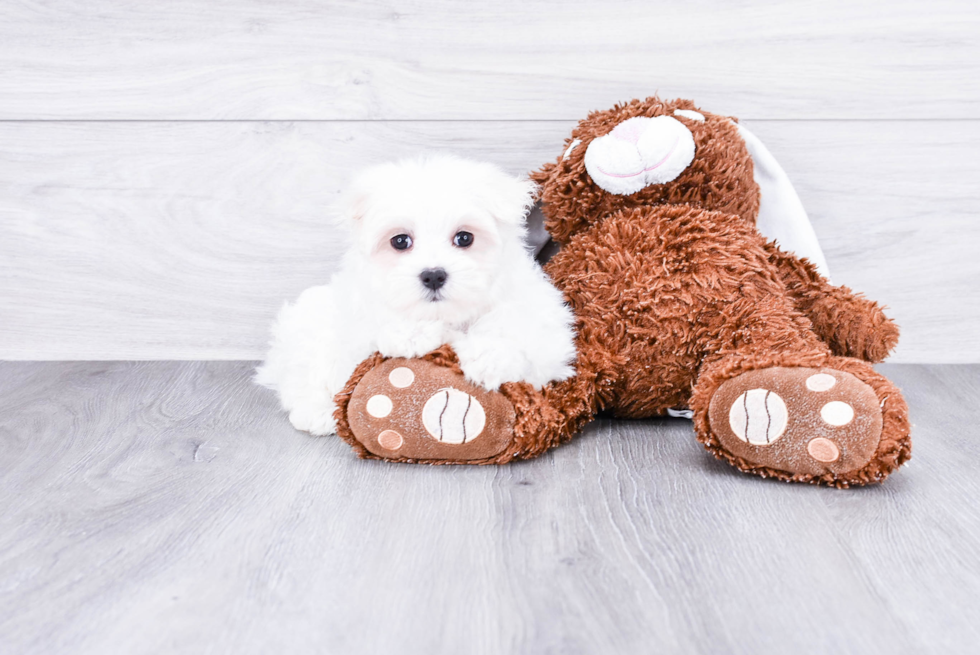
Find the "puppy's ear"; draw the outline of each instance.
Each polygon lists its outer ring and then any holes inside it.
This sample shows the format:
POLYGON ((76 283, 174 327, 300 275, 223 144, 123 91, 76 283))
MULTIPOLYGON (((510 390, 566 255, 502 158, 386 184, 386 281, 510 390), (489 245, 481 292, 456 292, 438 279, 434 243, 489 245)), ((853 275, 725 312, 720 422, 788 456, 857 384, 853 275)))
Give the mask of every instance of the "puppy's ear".
POLYGON ((355 228, 369 211, 378 193, 383 192, 385 181, 391 179, 390 164, 381 164, 367 169, 357 174, 341 197, 334 210, 335 222, 340 226, 349 229, 355 228))
POLYGON ((488 165, 485 170, 485 186, 482 200, 490 214, 500 223, 506 225, 523 225, 527 215, 534 203, 537 191, 537 185, 529 179, 511 176, 494 166, 488 165))

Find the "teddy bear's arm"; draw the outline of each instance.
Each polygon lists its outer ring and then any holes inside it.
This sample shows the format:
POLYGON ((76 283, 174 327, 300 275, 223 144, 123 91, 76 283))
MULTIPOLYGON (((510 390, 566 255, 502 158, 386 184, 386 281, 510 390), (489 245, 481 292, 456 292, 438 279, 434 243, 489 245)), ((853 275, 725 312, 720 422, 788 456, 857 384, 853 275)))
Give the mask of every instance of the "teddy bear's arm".
POLYGON ((872 363, 880 362, 888 356, 898 342, 900 328, 884 314, 882 306, 845 286, 834 286, 807 260, 781 250, 774 242, 768 242, 767 247, 770 259, 777 267, 780 277, 793 298, 798 310, 805 314, 812 323, 814 330, 836 355, 859 358, 872 363))

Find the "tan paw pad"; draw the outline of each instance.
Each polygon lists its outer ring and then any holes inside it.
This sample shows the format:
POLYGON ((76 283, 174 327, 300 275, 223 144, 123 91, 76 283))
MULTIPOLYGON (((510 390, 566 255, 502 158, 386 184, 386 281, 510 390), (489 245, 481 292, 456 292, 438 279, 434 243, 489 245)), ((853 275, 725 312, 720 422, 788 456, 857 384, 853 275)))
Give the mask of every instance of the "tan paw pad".
POLYGON ((810 456, 817 461, 827 463, 836 461, 840 456, 840 450, 834 442, 821 436, 810 441, 807 446, 807 450, 810 456))
POLYGON ((388 450, 398 450, 403 445, 404 441, 403 437, 398 432, 389 429, 379 433, 378 440, 379 445, 388 450))

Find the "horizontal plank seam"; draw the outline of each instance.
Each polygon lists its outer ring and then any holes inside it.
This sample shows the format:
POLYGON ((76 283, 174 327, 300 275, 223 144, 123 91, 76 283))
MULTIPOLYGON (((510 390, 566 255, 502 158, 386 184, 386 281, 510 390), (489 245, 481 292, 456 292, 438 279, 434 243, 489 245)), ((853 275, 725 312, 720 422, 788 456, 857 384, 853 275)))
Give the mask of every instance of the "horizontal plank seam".
MULTIPOLYGON (((189 364, 206 362, 237 363, 257 366, 263 360, 253 359, 222 359, 218 358, 196 359, 63 359, 0 359, 0 363, 34 364, 55 363, 101 363, 124 362, 136 364, 181 363, 189 364)), ((927 361, 905 362, 893 362, 887 359, 884 363, 891 367, 906 367, 939 366, 950 368, 975 368, 980 367, 980 362, 962 362, 956 363, 927 361)))
MULTIPOLYGON (((578 121, 582 116, 569 118, 527 119, 363 119, 266 119, 262 118, 248 119, 0 119, 0 124, 41 123, 61 124, 84 123, 97 123, 101 124, 118 123, 159 124, 181 123, 194 124, 221 123, 335 123, 339 124, 372 123, 564 123, 578 121)), ((806 122, 845 123, 895 123, 942 122, 946 123, 959 122, 980 122, 980 118, 819 118, 774 118, 743 116, 738 119, 748 121, 782 123, 806 122)))

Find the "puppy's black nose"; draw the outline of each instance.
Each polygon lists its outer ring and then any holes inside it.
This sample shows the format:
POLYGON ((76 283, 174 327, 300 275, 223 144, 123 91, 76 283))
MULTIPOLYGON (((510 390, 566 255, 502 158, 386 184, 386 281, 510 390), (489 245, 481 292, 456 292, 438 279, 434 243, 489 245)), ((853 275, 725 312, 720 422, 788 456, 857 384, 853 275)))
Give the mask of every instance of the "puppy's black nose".
POLYGON ((434 291, 440 289, 446 282, 448 275, 446 271, 440 267, 436 269, 426 269, 421 272, 419 277, 424 286, 434 291))

